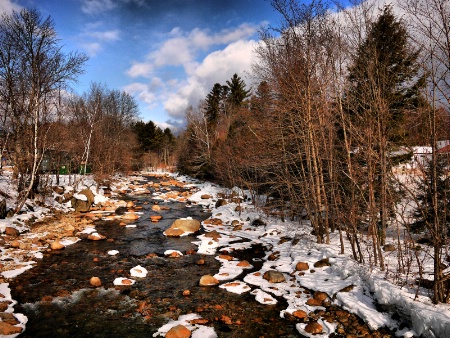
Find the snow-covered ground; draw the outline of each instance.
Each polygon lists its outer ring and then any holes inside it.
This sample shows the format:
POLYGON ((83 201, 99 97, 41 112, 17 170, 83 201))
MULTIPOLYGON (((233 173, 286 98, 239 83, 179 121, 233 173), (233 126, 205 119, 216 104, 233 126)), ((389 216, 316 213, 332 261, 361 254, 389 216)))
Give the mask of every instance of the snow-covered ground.
MULTIPOLYGON (((220 281, 220 288, 239 294, 251 291, 257 302, 269 305, 277 302, 276 297, 287 299, 288 305, 279 315, 283 317, 298 310, 309 312, 317 308, 306 304, 307 296, 298 296, 299 292, 305 288, 326 293, 332 302, 359 316, 373 329, 385 326, 398 329, 398 323, 392 319, 392 313, 378 311, 376 303, 384 305, 390 311, 399 313, 410 321, 410 327, 396 331, 399 337, 450 337, 450 304, 432 305, 428 289, 418 289, 414 282, 414 261, 407 275, 397 270, 397 251, 385 252, 388 271, 384 272, 368 265, 360 265, 352 259, 350 245, 346 243, 345 254, 340 254, 339 234, 332 233, 330 245, 315 244, 315 237, 311 235, 311 227, 306 221, 301 224, 268 217, 244 198, 245 192, 235 190, 243 199, 239 206, 234 202, 215 208, 219 193, 230 193, 217 185, 205 182, 197 183, 189 178, 173 174, 175 178, 197 188, 197 192, 188 198, 191 202, 202 205, 213 213, 211 218, 221 220, 221 224, 202 223, 206 231, 215 231, 221 235, 217 241, 203 235, 192 238, 197 245, 199 254, 216 255, 222 266, 214 277, 220 281), (229 253, 259 243, 270 249, 263 259, 263 265, 260 271, 250 273, 242 280, 236 279, 247 266, 234 259, 226 259, 219 257, 221 253, 229 253), (286 281, 276 284, 276 288, 262 276, 268 270, 276 270, 284 275, 286 281), (298 262, 308 263, 309 269, 301 272, 295 271, 298 262), (315 268, 314 263, 327 258, 329 265, 315 268), (266 225, 252 226, 254 219, 262 219, 266 225), (238 242, 242 239, 249 239, 246 243, 238 242), (276 258, 269 260, 269 255, 276 258)), ((11 302, 7 311, 13 314, 15 302, 11 297, 7 280, 32 267, 43 255, 39 252, 48 249, 32 245, 21 255, 15 255, 11 247, 1 246, 0 260, 14 260, 15 269, 7 270, 5 266, 2 272, 3 281, 0 285, 0 295, 11 302)), ((194 313, 169 322, 153 336, 164 336, 172 327, 182 324, 192 331, 192 337, 218 337, 212 328, 199 324, 191 324, 202 317, 194 313)), ((25 234, 29 230, 25 221, 31 218, 39 220, 51 212, 49 208, 39 207, 32 200, 27 203, 35 210, 0 221, 0 233, 4 232, 6 227, 13 227, 25 234)), ((84 176, 75 187, 72 182, 61 181, 60 185, 67 191, 79 192, 83 187, 90 187, 94 193, 96 203, 107 201, 100 186, 98 190, 90 176, 84 176)), ((0 179, 0 190, 9 195, 8 206, 14 203, 15 193, 10 184, 11 178, 5 173, 0 179)), ((128 189, 139 176, 114 179, 114 189, 128 189)), ((419 258, 423 263, 425 275, 432 272, 432 260, 423 249, 419 258)), ((60 204, 54 201, 54 196, 49 196, 45 204, 65 211, 70 211, 70 203, 60 204)), ((323 333, 313 337, 326 337, 336 329, 335 325, 319 320, 323 327, 323 333)), ((134 267, 133 276, 145 279, 146 272, 145 267, 134 267)), ((25 316, 15 313, 15 317, 21 322, 17 325, 25 328, 27 320, 25 316)), ((297 324, 298 331, 305 336, 312 336, 304 331, 305 324, 297 324)), ((114 283, 123 284, 123 280, 119 279, 114 283)), ((398 240, 391 237, 390 242, 394 243, 398 240)), ((139 187, 134 187, 134 192, 139 192, 139 187)), ((165 198, 160 195, 154 197, 165 198)))

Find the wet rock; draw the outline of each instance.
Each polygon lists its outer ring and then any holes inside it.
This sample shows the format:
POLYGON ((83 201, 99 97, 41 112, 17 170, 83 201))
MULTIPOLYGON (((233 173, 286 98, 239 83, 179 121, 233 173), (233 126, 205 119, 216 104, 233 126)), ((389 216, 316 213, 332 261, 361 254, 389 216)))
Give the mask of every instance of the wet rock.
POLYGON ((8 335, 17 334, 22 332, 22 328, 20 327, 15 326, 5 322, 0 322, 0 335, 8 335))
POLYGON ((271 283, 278 283, 286 281, 284 276, 281 272, 273 270, 269 270, 264 273, 263 278, 271 283))
POLYGON ((304 271, 309 270, 309 264, 306 262, 298 262, 296 265, 296 271, 304 271))
POLYGON ((199 285, 202 286, 213 286, 219 284, 219 281, 214 277, 210 275, 204 275, 206 276, 202 276, 200 279, 199 285))
POLYGON ((90 285, 97 287, 101 286, 102 285, 101 281, 99 277, 95 277, 95 276, 90 278, 90 285))
POLYGON ((184 326, 182 325, 177 325, 173 327, 166 333, 165 338, 187 338, 191 337, 191 331, 184 326))
POLYGON ((304 330, 308 333, 315 334, 323 333, 322 332, 323 330, 322 325, 316 322, 311 322, 306 326, 304 330))
POLYGON ((173 223, 170 228, 163 232, 167 236, 177 237, 187 233, 195 233, 199 231, 200 229, 200 223, 198 220, 192 219, 178 219, 173 222, 173 223))
POLYGON ((64 245, 60 243, 58 239, 56 239, 56 240, 52 242, 50 247, 51 247, 52 250, 61 250, 65 248, 65 246, 64 245))
POLYGON ((314 267, 318 268, 321 267, 330 266, 331 264, 329 262, 329 258, 327 258, 329 257, 325 258, 316 262, 314 265, 314 267))
POLYGON ((122 216, 122 219, 127 220, 135 220, 139 218, 140 217, 136 214, 132 212, 128 213, 127 213, 122 216))

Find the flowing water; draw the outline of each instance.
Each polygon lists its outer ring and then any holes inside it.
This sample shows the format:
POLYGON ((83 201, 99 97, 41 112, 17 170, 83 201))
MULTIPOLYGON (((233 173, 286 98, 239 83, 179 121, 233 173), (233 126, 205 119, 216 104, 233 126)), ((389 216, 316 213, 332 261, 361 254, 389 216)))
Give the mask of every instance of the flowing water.
MULTIPOLYGON (((36 266, 17 277, 10 284, 13 299, 19 301, 14 311, 25 314, 28 318, 26 329, 19 337, 151 337, 164 324, 185 314, 196 313, 209 321, 206 325, 213 326, 218 337, 300 337, 295 328, 295 322, 285 320, 279 317, 280 311, 286 308, 286 303, 280 298, 277 305, 263 305, 255 301, 254 297, 248 293, 241 295, 230 293, 217 287, 200 287, 198 283, 201 276, 218 272, 220 264, 214 257, 187 253, 195 251, 194 237, 167 238, 162 233, 175 219, 189 216, 201 221, 210 216, 199 207, 177 202, 159 203, 168 206, 170 210, 162 212, 163 218, 159 223, 152 223, 149 218, 153 201, 150 195, 127 196, 143 207, 143 215, 135 222, 136 228, 119 227, 118 221, 99 221, 95 224, 98 232, 111 240, 93 241, 85 239, 60 251, 54 251, 45 254, 43 259, 36 266), (139 265, 149 270, 146 278, 134 278, 137 282, 131 286, 113 286, 113 280, 118 277, 130 277, 130 269, 139 265), (176 259, 165 257, 164 252, 170 249, 181 251, 185 255, 176 259), (89 281, 92 276, 98 276, 102 282, 102 287, 91 287, 89 281), (119 250, 116 256, 107 255, 108 250, 119 250), (190 296, 183 296, 183 290, 190 290, 190 296), (197 264, 200 259, 204 259, 204 264, 197 264), (229 317, 232 323, 223 319, 229 317)), ((259 269, 258 262, 252 259, 264 256, 264 248, 252 247, 251 249, 233 254, 236 258, 248 260, 255 266, 254 270, 246 270, 245 274, 259 269)))

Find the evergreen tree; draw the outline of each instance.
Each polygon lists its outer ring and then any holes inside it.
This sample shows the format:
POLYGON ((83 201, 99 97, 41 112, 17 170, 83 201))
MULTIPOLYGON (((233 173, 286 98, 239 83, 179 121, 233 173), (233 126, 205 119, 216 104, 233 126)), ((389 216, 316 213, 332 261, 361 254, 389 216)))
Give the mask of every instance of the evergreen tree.
POLYGON ((243 103, 249 96, 250 90, 246 90, 246 85, 244 81, 235 73, 230 80, 226 80, 227 87, 229 92, 227 96, 228 100, 232 107, 240 107, 243 103))
POLYGON ((223 93, 223 86, 218 83, 216 83, 213 87, 209 94, 206 97, 206 117, 209 123, 217 123, 219 117, 221 112, 221 104, 223 93))
POLYGON ((418 78, 418 52, 411 50, 408 46, 408 38, 407 31, 402 22, 396 19, 390 6, 385 6, 382 13, 372 25, 365 40, 359 47, 352 65, 349 70, 349 79, 352 86, 349 93, 353 104, 353 110, 371 110, 376 101, 388 111, 388 115, 386 126, 388 141, 400 142, 406 131, 402 129, 405 111, 417 108, 420 101, 419 89, 423 88, 424 82, 423 78, 418 78))

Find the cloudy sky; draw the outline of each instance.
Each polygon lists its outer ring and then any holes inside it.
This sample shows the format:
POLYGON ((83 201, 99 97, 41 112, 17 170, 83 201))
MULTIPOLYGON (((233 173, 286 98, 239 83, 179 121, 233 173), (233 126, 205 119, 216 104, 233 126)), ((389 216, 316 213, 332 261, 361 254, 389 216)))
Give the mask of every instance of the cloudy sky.
POLYGON ((7 12, 25 7, 38 9, 44 17, 51 16, 65 49, 83 51, 90 57, 85 73, 73 87, 78 94, 82 94, 92 82, 104 83, 111 89, 120 89, 132 94, 139 104, 142 120, 151 120, 162 126, 182 124, 186 107, 190 104, 195 106, 211 89, 215 82, 224 83, 236 72, 250 84, 245 72, 250 70, 254 45, 258 37, 257 31, 262 25, 269 24, 277 25, 278 17, 267 0, 0 0, 0 12, 7 12))

